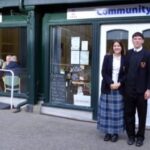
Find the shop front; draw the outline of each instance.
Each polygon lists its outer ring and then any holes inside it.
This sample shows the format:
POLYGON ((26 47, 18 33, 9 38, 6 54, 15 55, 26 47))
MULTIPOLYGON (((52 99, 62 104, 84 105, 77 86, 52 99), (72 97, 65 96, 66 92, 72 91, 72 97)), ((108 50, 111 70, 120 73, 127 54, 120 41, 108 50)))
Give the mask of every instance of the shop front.
MULTIPOLYGON (((122 40, 123 43, 126 50, 132 48, 132 34, 137 31, 143 33, 145 37, 144 47, 150 50, 149 40, 150 42, 150 4, 138 4, 124 5, 102 6, 98 7, 98 6, 79 8, 68 8, 61 13, 45 14, 43 21, 43 46, 44 54, 43 52, 45 71, 44 81, 45 101, 42 107, 41 112, 45 114, 49 114, 86 120, 92 120, 97 118, 97 110, 99 99, 101 83, 101 68, 104 55, 109 51, 112 41, 117 40, 122 40)), ((147 125, 150 124, 148 115, 147 120, 147 125)))
POLYGON ((34 20, 34 12, 33 10, 29 10, 23 11, 20 9, 19 11, 19 5, 18 7, 6 8, 8 9, 4 8, 0 9, 0 64, 0 102, 3 103, 11 103, 10 99, 9 98, 11 95, 11 86, 12 74, 8 71, 6 70, 11 70, 14 72, 13 89, 14 91, 13 106, 20 106, 27 103, 27 104, 32 105, 35 103, 35 89, 33 88, 35 84, 34 81, 35 76, 34 75, 34 50, 34 22, 30 22, 34 20), (33 64, 32 66, 29 64, 33 64))
MULTIPOLYGON (((99 101, 101 82, 101 68, 104 55, 109 51, 112 40, 122 40, 126 50, 132 48, 132 42, 131 38, 133 33, 137 31, 142 32, 145 37, 145 42, 144 47, 150 50, 150 5, 147 1, 132 3, 128 0, 113 1, 109 0, 105 1, 101 0, 83 0, 79 1, 73 0, 70 1, 66 0, 53 1, 45 0, 41 1, 37 0, 14 0, 13 5, 11 0, 8 1, 0 10, 0 55, 1 59, 5 60, 7 55, 16 55, 22 69, 21 80, 21 90, 20 94, 16 93, 16 96, 25 96, 28 100, 28 104, 34 105, 39 99, 44 101, 41 107, 41 113, 84 120, 97 120, 97 109, 99 101)), ((3 84, 1 86, 1 92, 5 95, 3 84)), ((4 5, 1 0, 0 4, 4 5)), ((148 121, 150 117, 148 116, 148 121)))

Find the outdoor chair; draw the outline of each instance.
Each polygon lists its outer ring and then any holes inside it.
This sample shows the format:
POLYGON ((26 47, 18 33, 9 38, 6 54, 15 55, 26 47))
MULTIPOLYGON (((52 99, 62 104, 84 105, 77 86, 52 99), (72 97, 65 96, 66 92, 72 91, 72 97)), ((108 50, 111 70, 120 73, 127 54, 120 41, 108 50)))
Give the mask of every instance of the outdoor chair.
MULTIPOLYGON (((9 91, 11 91, 12 85, 12 76, 5 76, 3 77, 4 87, 4 92, 9 91)), ((18 76, 14 76, 13 88, 13 92, 17 92, 20 93, 20 77, 18 76)))

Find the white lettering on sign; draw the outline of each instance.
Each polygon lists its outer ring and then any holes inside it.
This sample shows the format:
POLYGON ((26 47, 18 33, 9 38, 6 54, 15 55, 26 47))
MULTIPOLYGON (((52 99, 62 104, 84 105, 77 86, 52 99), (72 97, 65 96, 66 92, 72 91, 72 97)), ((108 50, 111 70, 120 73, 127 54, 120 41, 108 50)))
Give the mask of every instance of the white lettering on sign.
POLYGON ((117 17, 125 17, 142 16, 150 16, 150 3, 146 4, 137 4, 123 5, 119 5, 107 7, 101 8, 103 7, 96 8, 92 7, 86 8, 78 8, 68 9, 67 14, 67 19, 81 19, 96 18, 100 18, 117 17))

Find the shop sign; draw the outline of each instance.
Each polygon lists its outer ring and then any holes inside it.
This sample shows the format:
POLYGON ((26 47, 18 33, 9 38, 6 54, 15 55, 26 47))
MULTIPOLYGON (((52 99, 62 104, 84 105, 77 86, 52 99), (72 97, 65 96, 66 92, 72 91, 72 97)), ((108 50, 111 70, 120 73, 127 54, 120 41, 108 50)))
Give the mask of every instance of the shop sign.
POLYGON ((74 97, 74 105, 80 106, 91 107, 91 96, 78 94, 75 94, 74 97))
POLYGON ((144 16, 150 16, 150 3, 144 4, 145 3, 141 4, 137 4, 119 5, 103 7, 96 7, 78 8, 71 8, 67 10, 67 19, 80 19, 97 18, 101 18, 124 17, 144 16))

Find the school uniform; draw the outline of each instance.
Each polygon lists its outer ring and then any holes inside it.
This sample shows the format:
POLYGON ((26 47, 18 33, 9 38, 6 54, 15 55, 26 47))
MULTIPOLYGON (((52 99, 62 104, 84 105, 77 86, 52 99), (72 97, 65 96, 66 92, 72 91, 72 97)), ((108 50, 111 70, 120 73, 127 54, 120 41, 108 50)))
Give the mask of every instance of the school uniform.
POLYGON ((145 128, 146 121, 147 105, 147 100, 144 99, 144 94, 147 89, 150 89, 150 53, 142 48, 142 49, 137 52, 133 49, 129 50, 127 54, 126 60, 127 60, 126 66, 126 70, 127 76, 126 74, 125 91, 125 123, 127 134, 129 138, 131 137, 136 138, 134 137, 140 138, 143 140, 144 140, 145 128), (135 118, 136 108, 138 112, 138 117, 139 121, 138 123, 139 125, 137 133, 135 131, 135 118))
POLYGON ((117 134, 123 131, 124 129, 124 106, 123 97, 122 95, 124 91, 123 89, 125 89, 123 87, 125 79, 125 60, 124 56, 121 56, 119 64, 119 66, 115 66, 113 55, 105 55, 102 68, 102 76, 103 78, 101 87, 101 91, 100 102, 98 108, 98 113, 97 128, 101 131, 105 133, 113 134, 117 134), (120 82, 121 84, 120 88, 117 90, 111 90, 109 85, 115 82, 120 82), (120 67, 117 69, 119 69, 117 77, 116 77, 114 69, 117 67, 120 67))

